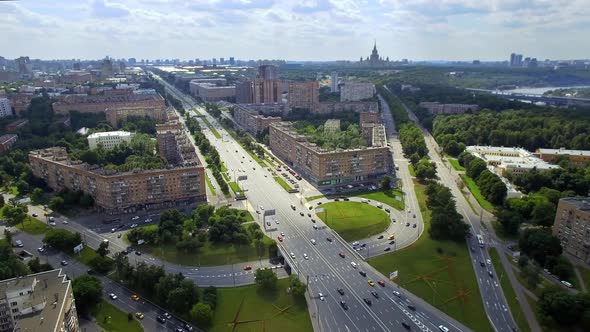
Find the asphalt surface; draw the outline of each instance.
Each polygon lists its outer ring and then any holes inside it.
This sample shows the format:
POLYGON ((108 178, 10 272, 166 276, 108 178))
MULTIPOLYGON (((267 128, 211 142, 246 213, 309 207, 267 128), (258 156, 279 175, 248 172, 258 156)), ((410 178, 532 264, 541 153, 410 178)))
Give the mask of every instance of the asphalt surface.
POLYGON ((429 156, 434 163, 435 161, 437 168, 437 173, 440 183, 450 188, 456 202, 458 212, 463 216, 466 223, 471 226, 471 231, 472 235, 467 241, 470 248, 470 254, 486 313, 495 330, 499 332, 510 331, 517 326, 513 318, 509 309, 501 287, 498 281, 498 276, 492 264, 487 264, 490 258, 487 248, 490 243, 485 243, 492 237, 486 236, 486 230, 480 221, 480 215, 474 212, 461 192, 457 184, 461 180, 457 174, 452 172, 452 168, 449 163, 444 162, 437 152, 439 148, 434 139, 427 130, 422 127, 413 113, 404 105, 410 117, 422 131, 429 150, 429 156), (476 238, 476 234, 482 234, 484 239, 484 246, 480 247, 476 238))
MULTIPOLYGON (((321 331, 388 331, 403 330, 402 322, 408 323, 413 330, 437 331, 439 325, 444 325, 452 331, 467 331, 467 328, 438 310, 403 290, 376 271, 363 261, 361 256, 346 243, 342 241, 318 219, 316 223, 319 229, 315 229, 307 216, 308 210, 303 201, 293 194, 289 194, 277 184, 268 172, 251 159, 249 155, 233 140, 218 139, 208 130, 202 130, 213 146, 215 146, 228 169, 241 169, 248 179, 240 182, 240 186, 244 189, 248 199, 261 213, 257 215, 257 221, 264 222, 266 217, 271 219, 270 227, 264 229, 270 237, 275 238, 284 231, 284 241, 279 243, 279 247, 286 256, 287 261, 304 281, 309 282, 309 294, 315 303, 307 303, 311 308, 315 308, 312 318, 315 328, 321 331), (368 280, 378 281, 384 279, 385 287, 368 285, 368 280), (339 301, 345 301, 349 309, 344 310, 339 301), (371 306, 364 303, 364 298, 373 300, 371 306), (343 288, 344 296, 337 293, 336 288, 343 288), (401 299, 394 295, 394 290, 401 292, 401 299), (370 291, 378 292, 379 298, 374 298, 370 291), (359 268, 353 268, 350 262, 356 262, 359 268), (359 274, 360 269, 366 273, 366 277, 359 274), (338 257, 340 252, 344 252, 345 258, 338 257), (324 302, 319 297, 319 293, 324 294, 324 302), (407 307, 411 302, 415 310, 407 307), (272 211, 274 215, 264 217, 272 211), (312 244, 312 239, 316 239, 316 245, 312 244), (295 205, 295 212, 290 206, 295 205), (295 258, 289 257, 291 252, 295 258), (330 243, 327 238, 333 239, 330 243)), ((197 108, 196 104, 167 83, 163 81, 169 90, 193 108, 197 108)), ((201 112, 224 138, 227 134, 215 119, 202 110, 201 112)), ((410 204, 410 209, 420 215, 416 205, 410 204)))

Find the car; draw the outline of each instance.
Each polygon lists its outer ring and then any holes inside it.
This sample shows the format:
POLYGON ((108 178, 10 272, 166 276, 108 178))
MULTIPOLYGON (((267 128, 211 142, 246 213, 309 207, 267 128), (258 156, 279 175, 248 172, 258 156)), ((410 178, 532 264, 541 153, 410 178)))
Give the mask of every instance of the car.
POLYGON ((488 275, 491 277, 493 277, 493 275, 492 271, 488 271, 488 275))
POLYGON ((321 301, 325 301, 323 300, 325 299, 323 293, 319 292, 321 293, 318 293, 318 296, 321 301))
POLYGON ((264 207, 262 206, 258 207, 260 208, 260 210, 264 211, 264 207))
POLYGON ((142 252, 138 250, 136 250, 135 253, 137 256, 141 256, 142 254, 142 252))
POLYGON ((345 301, 341 300, 340 303, 341 307, 345 310, 348 310, 348 306, 345 301))
POLYGON ((134 223, 132 224, 131 224, 130 228, 133 228, 131 229, 138 227, 138 224, 134 223))
POLYGON ((366 275, 366 272, 361 270, 360 272, 359 270, 359 274, 363 276, 364 277, 366 277, 367 273, 366 275))
POLYGON ((49 225, 52 226, 56 226, 56 223, 54 222, 50 222, 49 225))
POLYGON ((480 261, 480 265, 481 267, 485 267, 485 263, 482 261, 480 261))
POLYGON ((341 288, 337 288, 337 292, 341 295, 344 295, 344 290, 341 288))
POLYGON ((256 213, 258 214, 262 213, 258 210, 256 210, 256 213))
POLYGON ((347 197, 346 197, 342 200, 346 201, 350 201, 351 200, 347 197))
POLYGON ((363 301, 369 306, 373 305, 372 304, 372 301, 371 300, 367 298, 363 298, 363 301))
POLYGON ((343 252, 339 252, 339 256, 342 258, 345 258, 345 253, 343 252))
POLYGON ((367 281, 370 286, 373 287, 375 286, 375 282, 374 282, 370 279, 367 281))
POLYGON ((38 217, 38 214, 34 213, 32 213, 33 218, 34 217, 38 217))
POLYGON ((305 216, 303 212, 300 212, 300 216, 303 216, 301 217, 305 216))
POLYGON ((303 256, 305 260, 308 260, 309 259, 308 255, 304 253, 303 256))
POLYGON ((312 210, 313 208, 314 207, 310 205, 308 208, 308 210, 312 210))
POLYGON ((311 213, 306 214, 309 215, 307 216, 311 218, 311 213))
POLYGON ((311 239, 311 241, 310 242, 314 245, 316 245, 316 240, 315 239, 311 239))
POLYGON ((165 318, 169 320, 172 319, 172 315, 170 313, 166 312, 162 315, 165 317, 165 318))
POLYGON ((137 302, 141 299, 140 298, 138 295, 134 294, 132 296, 131 294, 131 299, 136 302, 137 302))
POLYGON ((359 242, 358 241, 354 241, 352 244, 353 247, 359 245, 359 242))
POLYGON ((280 232, 280 235, 284 237, 285 236, 284 232, 280 232))
POLYGON ((406 227, 409 227, 410 225, 410 223, 408 221, 406 224, 406 227))
POLYGON ((381 235, 377 238, 379 239, 383 239, 384 237, 385 236, 381 235))
POLYGON ((390 247, 386 247, 384 250, 386 252, 388 252, 392 249, 390 247))
POLYGON ((443 325, 439 325, 438 328, 441 332, 449 332, 449 328, 447 328, 447 327, 443 325))
POLYGON ((398 297, 401 297, 401 293, 399 291, 393 290, 393 294, 398 297))
POLYGON ((115 300, 118 298, 117 295, 113 294, 115 293, 110 293, 109 296, 110 299, 115 300))
POLYGON ((317 230, 318 228, 319 227, 315 224, 313 224, 313 229, 317 230))
POLYGON ((37 248, 38 253, 39 252, 42 253, 46 250, 42 247, 41 247, 37 248))
POLYGON ((151 222, 153 220, 151 218, 147 218, 147 220, 146 218, 144 222, 147 223, 151 222))
POLYGON ((69 224, 69 222, 68 221, 64 219, 63 221, 62 219, 62 223, 65 224, 69 224))
MULTIPOLYGON (((190 324, 186 323, 185 322, 184 328, 188 331, 190 332, 193 331, 193 327, 190 324)), ((181 332, 183 332, 182 330, 181 332)))
POLYGON ((474 252, 475 252, 475 250, 474 246, 471 246, 471 251, 474 252))
POLYGON ((415 228, 417 227, 417 225, 415 222, 412 227, 415 228))
POLYGON ((136 312, 135 316, 137 317, 135 318, 142 319, 146 316, 144 314, 140 312, 136 312))
POLYGON ((131 220, 138 220, 139 218, 139 216, 134 216, 134 218, 133 216, 131 220))
POLYGON ((295 259, 295 255, 292 251, 290 254, 290 257, 293 259, 295 259))
POLYGON ((266 221, 266 225, 268 226, 272 226, 271 225, 270 221, 266 221))
POLYGON ((407 322, 403 321, 402 321, 401 325, 405 328, 409 330, 411 327, 407 322))
POLYGON ((156 319, 159 323, 165 324, 166 323, 166 319, 162 316, 158 315, 156 319))
POLYGON ((359 245, 364 248, 365 246, 366 248, 366 243, 362 243, 364 244, 359 245))
POLYGON ((379 298, 379 294, 375 291, 371 291, 371 293, 375 298, 379 298))
POLYGON ((416 218, 416 214, 413 214, 413 218, 416 218))
POLYGON ((329 242, 332 242, 333 241, 332 238, 328 237, 325 239, 329 242))
POLYGON ((490 259, 487 259, 486 262, 488 265, 491 265, 492 263, 490 259))
POLYGON ((513 245, 509 245, 507 248, 511 251, 514 251, 515 247, 513 245))
POLYGON ((416 309, 417 308, 413 305, 409 304, 406 306, 411 310, 415 311, 416 309))
POLYGON ((381 209, 381 208, 384 206, 380 203, 376 205, 376 207, 381 209))
POLYGON ((129 253, 130 252, 126 249, 124 250, 123 250, 120 252, 124 255, 128 255, 129 253))
POLYGON ((59 263, 63 266, 67 266, 68 264, 69 263, 65 260, 63 260, 59 263))
POLYGON ((384 280, 379 280, 378 283, 380 286, 385 287, 385 283, 384 280))
POLYGON ((277 238, 279 242, 282 242, 283 241, 283 237, 279 235, 277 238))
POLYGON ((316 220, 313 218, 310 219, 312 223, 316 223, 316 220))
POLYGON ((393 240, 389 242, 390 245, 395 244, 395 240, 393 240))
POLYGON ((317 205, 321 205, 322 203, 323 202, 318 202, 317 205))
POLYGON ((116 232, 116 228, 112 228, 111 231, 111 233, 115 233, 116 232))
POLYGON ((337 198, 333 200, 337 202, 341 200, 338 198, 337 198))
POLYGON ((388 208, 383 209, 388 213, 390 213, 390 209, 388 208))
POLYGON ((295 205, 291 205, 292 210, 296 211, 294 210, 296 210, 296 206, 295 205))
POLYGON ((246 271, 252 270, 252 266, 248 265, 247 265, 242 268, 246 271))
POLYGON ((122 235, 120 232, 117 236, 117 238, 121 238, 122 236, 122 235))
POLYGON ((388 240, 393 240, 395 238, 395 234, 392 234, 388 236, 388 240))

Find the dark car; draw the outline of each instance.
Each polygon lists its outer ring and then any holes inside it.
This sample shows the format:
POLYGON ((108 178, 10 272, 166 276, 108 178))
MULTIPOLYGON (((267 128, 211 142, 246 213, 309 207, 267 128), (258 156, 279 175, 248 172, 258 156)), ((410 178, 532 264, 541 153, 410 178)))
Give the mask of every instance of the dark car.
POLYGON ((387 252, 391 250, 391 249, 392 248, 388 247, 383 250, 386 252, 387 252))
POLYGON ((347 198, 344 198, 344 201, 349 201, 351 199, 347 198))
POLYGON ((308 217, 311 217, 311 213, 308 213, 308 217))
POLYGON ((136 252, 135 250, 135 254, 138 256, 141 256, 142 254, 142 252, 138 250, 136 252))
POLYGON ((411 310, 415 311, 416 309, 416 307, 412 305, 408 305, 407 307, 411 310))
POLYGON ((413 226, 413 228, 416 228, 417 226, 418 225, 414 223, 413 226))
POLYGON ((485 267, 485 263, 482 261, 480 261, 480 265, 481 267, 485 267))
POLYGON ((332 242, 333 240, 332 239, 328 237, 328 238, 325 239, 329 242, 332 242))
POLYGON ((390 213, 390 209, 389 208, 385 208, 385 211, 388 213, 390 213))
POLYGON ((170 320, 171 318, 172 320, 172 315, 167 312, 166 311, 163 315, 165 318, 170 320))
POLYGON ((315 219, 311 218, 312 223, 316 223, 315 219))
POLYGON ((300 212, 300 216, 304 216, 304 213, 302 212, 300 212))
POLYGON ((372 305, 372 301, 371 300, 367 298, 363 298, 364 302, 368 305, 370 306, 372 305))
POLYGON ((337 292, 341 295, 344 295, 344 290, 341 288, 337 288, 337 292))
POLYGON ((366 247, 366 243, 364 243, 360 245, 362 246, 360 247, 366 247))
POLYGON ((409 221, 407 224, 406 222, 406 227, 409 227, 410 225, 409 221))
POLYGON ((395 244, 395 240, 393 240, 389 242, 390 246, 392 244, 395 244))
POLYGON ((166 318, 165 318, 161 316, 157 316, 157 318, 156 318, 159 323, 165 324, 166 322, 166 318))
POLYGON ((410 330, 411 326, 407 323, 408 322, 402 321, 402 323, 401 323, 403 327, 409 330, 410 330))
POLYGON ((317 205, 321 205, 322 203, 323 202, 318 202, 317 205))
POLYGON ((363 277, 367 277, 365 276, 367 275, 365 271, 359 271, 359 274, 363 276, 363 277))
POLYGON ((371 293, 375 298, 379 298, 379 294, 375 291, 372 291, 371 293))
POLYGON ((340 301, 340 303, 341 307, 345 310, 348 310, 348 306, 345 301, 340 301))
POLYGON ((384 237, 385 236, 381 235, 377 238, 379 239, 383 239, 384 237))

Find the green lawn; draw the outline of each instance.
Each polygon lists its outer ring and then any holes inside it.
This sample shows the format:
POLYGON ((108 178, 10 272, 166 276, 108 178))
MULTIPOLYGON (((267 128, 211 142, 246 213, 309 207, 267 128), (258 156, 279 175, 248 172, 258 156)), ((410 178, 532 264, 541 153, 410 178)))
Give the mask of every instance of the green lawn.
POLYGON ((288 279, 278 280, 278 289, 272 293, 257 290, 255 285, 233 288, 217 288, 217 307, 214 314, 212 326, 207 331, 214 332, 245 332, 270 331, 293 332, 309 332, 313 331, 305 300, 295 300, 292 295, 285 293, 288 286, 288 279), (238 323, 234 328, 233 321, 238 323))
POLYGON ((228 182, 228 184, 230 187, 236 194, 242 192, 242 191, 238 184, 237 183, 232 181, 233 182, 228 182))
POLYGON ((314 196, 306 197, 306 201, 309 201, 307 202, 322 198, 326 197, 323 195, 316 195, 318 196, 314 196))
POLYGON ((586 287, 586 291, 589 292, 590 292, 590 269, 585 268, 578 266, 577 267, 580 272, 582 276, 583 281, 586 287))
POLYGON ((42 234, 46 233, 49 228, 49 226, 45 223, 38 220, 30 216, 27 216, 27 218, 23 224, 19 224, 14 227, 16 227, 27 233, 35 235, 42 234))
POLYGON ((243 217, 245 218, 246 222, 254 221, 255 220, 251 213, 247 210, 240 210, 238 209, 243 217))
POLYGON ((458 160, 454 158, 451 158, 447 156, 447 158, 454 169, 458 171, 465 171, 465 169, 464 167, 460 165, 458 160))
POLYGON ((219 133, 211 123, 204 117, 201 118, 209 128, 213 134, 216 138, 221 139, 221 135, 219 133))
POLYGON ((392 189, 385 191, 380 190, 378 191, 372 191, 362 194, 356 196, 373 200, 378 201, 402 211, 406 208, 404 206, 403 191, 396 189, 392 189), (397 199, 399 196, 400 200, 397 199))
POLYGON ((105 300, 103 300, 94 307, 92 314, 95 318, 98 325, 107 331, 112 332, 139 332, 144 331, 141 325, 135 318, 130 321, 128 319, 128 313, 124 312, 105 300))
POLYGON ((352 241, 366 238, 380 233, 386 230, 390 224, 389 216, 382 210, 368 204, 356 202, 331 202, 320 205, 318 208, 324 208, 326 212, 320 212, 318 215, 327 225, 336 231, 347 241, 352 241))
POLYGON ((412 177, 415 177, 416 176, 415 171, 413 165, 409 164, 408 165, 409 172, 412 177))
POLYGON ((512 315, 521 331, 531 331, 527 321, 522 311, 521 307, 511 283, 506 275, 506 271, 501 263, 499 255, 496 248, 491 248, 490 253, 491 259, 495 269, 497 275, 501 276, 500 279, 500 284, 502 288, 512 315))
MULTIPOLYGON (((425 231, 421 238, 411 246, 396 252, 387 254, 368 260, 371 265, 385 275, 397 270, 399 274, 397 281, 400 285, 475 331, 493 331, 485 313, 478 286, 466 244, 447 241, 436 241, 431 239, 425 231)), ((425 223, 426 231, 430 226, 431 213, 426 206, 425 185, 415 183, 416 194, 425 223)))
POLYGON ((280 177, 276 176, 278 177, 274 177, 274 179, 281 187, 287 191, 289 191, 293 189, 285 180, 280 177))
POLYGON ((212 195, 216 196, 216 193, 215 188, 214 188, 212 183, 211 182, 210 178, 206 176, 205 178, 206 180, 207 186, 209 187, 209 191, 210 190, 212 195))
POLYGON ((476 199, 481 206, 483 208, 488 211, 492 213, 494 213, 495 209, 493 205, 484 198, 479 189, 479 188, 473 179, 464 174, 460 174, 461 177, 469 189, 472 194, 476 199))

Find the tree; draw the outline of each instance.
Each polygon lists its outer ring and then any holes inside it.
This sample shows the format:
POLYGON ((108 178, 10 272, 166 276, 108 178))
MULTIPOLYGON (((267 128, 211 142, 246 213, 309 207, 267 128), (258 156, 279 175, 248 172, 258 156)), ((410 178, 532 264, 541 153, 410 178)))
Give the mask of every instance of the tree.
POLYGON ((386 191, 390 189, 391 189, 391 187, 392 177, 387 175, 388 176, 384 176, 380 183, 380 186, 381 190, 386 191))
POLYGON ((215 207, 210 205, 201 205, 197 206, 197 208, 192 211, 191 217, 197 224, 198 225, 203 225, 208 223, 209 218, 213 215, 215 211, 215 207))
POLYGON ((0 208, 3 208, 5 204, 5 200, 3 195, 0 194, 0 208))
POLYGON ((109 272, 113 269, 114 264, 113 260, 107 257, 99 256, 94 256, 88 263, 89 266, 99 273, 104 274, 108 273, 109 272))
POLYGON ((97 278, 93 276, 89 275, 83 275, 78 277, 73 280, 73 291, 77 310, 79 313, 84 315, 89 313, 91 308, 96 304, 100 302, 102 298, 102 291, 103 289, 101 281, 97 278))
POLYGON ((12 233, 9 228, 5 228, 4 231, 4 233, 5 239, 7 243, 12 245, 12 233))
POLYGON ((434 162, 430 162, 427 158, 422 158, 418 163, 415 170, 416 177, 422 180, 429 179, 435 179, 436 177, 436 165, 434 162))
POLYGON ((48 230, 44 237, 43 242, 54 248, 64 251, 69 252, 73 252, 73 248, 83 242, 79 233, 72 233, 66 230, 62 229, 57 229, 53 228, 53 229, 48 230))
POLYGON ((213 311, 210 305, 205 303, 196 303, 190 311, 190 315, 192 319, 196 322, 199 327, 206 327, 210 325, 213 317, 213 311))
POLYGON ((34 203, 38 203, 41 199, 43 194, 43 190, 40 188, 35 188, 32 193, 31 195, 31 199, 34 203))
POLYGON ((53 268, 50 264, 42 263, 40 261, 38 257, 35 257, 35 258, 28 261, 27 264, 32 273, 38 273, 52 270, 53 268))
POLYGON ((585 302, 582 296, 572 295, 558 288, 550 288, 545 290, 544 290, 539 299, 539 310, 544 316, 549 317, 559 324, 568 326, 572 325, 580 319, 584 311, 588 309, 584 307, 585 302))
POLYGON ((290 287, 291 293, 295 296, 300 298, 304 296, 306 291, 306 285, 302 282, 299 279, 296 275, 292 275, 289 277, 290 283, 290 287))
POLYGON ((521 268, 521 276, 525 278, 527 282, 529 289, 536 289, 537 285, 540 283, 541 279, 539 274, 540 270, 538 266, 534 264, 529 264, 521 268))
POLYGON ((63 198, 59 196, 56 196, 51 199, 48 205, 53 210, 59 211, 63 210, 64 206, 65 206, 65 202, 63 198))
POLYGON ((548 227, 552 226, 555 218, 556 208, 554 204, 548 201, 541 201, 536 204, 532 211, 531 215, 532 219, 532 223, 536 225, 548 227))
POLYGON ((17 189, 19 194, 22 195, 28 193, 30 188, 28 183, 27 182, 23 180, 19 180, 18 182, 17 180, 16 187, 17 189))
POLYGON ((0 241, 0 280, 12 278, 29 274, 27 268, 18 258, 14 252, 11 244, 6 241, 0 241))
POLYGON ((203 294, 202 303, 204 303, 209 304, 212 309, 216 309, 217 299, 217 290, 218 289, 213 286, 209 286, 203 290, 203 294))
POLYGON ((23 223, 27 217, 28 208, 26 206, 19 203, 15 201, 11 200, 10 205, 4 208, 4 215, 9 221, 11 225, 15 225, 23 223))
POLYGON ((275 290, 277 286, 278 279, 274 272, 270 269, 257 269, 255 273, 255 280, 257 285, 260 289, 269 290, 275 290))
POLYGON ((545 263, 548 257, 553 256, 558 257, 562 252, 562 248, 559 239, 544 229, 528 229, 521 233, 519 240, 519 246, 522 252, 536 261, 541 266, 545 266, 545 263))
POLYGON ((466 174, 473 179, 477 179, 482 172, 487 169, 487 165, 486 162, 479 158, 475 158, 471 160, 466 168, 466 174))
POLYGON ((104 257, 108 254, 108 249, 109 243, 104 241, 100 243, 99 247, 96 251, 99 256, 104 257))

